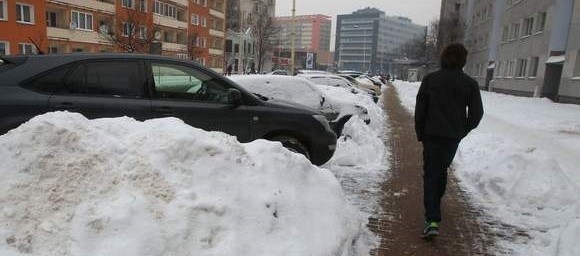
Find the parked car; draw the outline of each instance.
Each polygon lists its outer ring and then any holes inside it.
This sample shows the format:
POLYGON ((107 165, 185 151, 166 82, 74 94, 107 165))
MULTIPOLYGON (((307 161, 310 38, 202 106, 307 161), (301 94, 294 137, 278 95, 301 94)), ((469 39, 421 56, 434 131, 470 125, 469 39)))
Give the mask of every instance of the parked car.
POLYGON ((296 74, 331 74, 330 72, 321 70, 312 70, 300 69, 302 70, 297 70, 296 74))
POLYGON ((290 71, 286 70, 285 70, 277 69, 279 70, 275 70, 271 72, 265 74, 272 75, 292 75, 290 71))
POLYGON ((347 80, 352 84, 359 88, 359 89, 363 90, 372 95, 373 95, 373 99, 376 103, 378 101, 378 97, 382 94, 381 89, 376 86, 373 84, 362 83, 358 80, 349 75, 345 74, 338 74, 338 76, 342 77, 347 80))
POLYGON ((331 126, 337 135, 341 135, 344 124, 354 115, 358 116, 366 122, 370 122, 367 109, 350 102, 326 96, 324 92, 314 84, 302 77, 290 76, 277 76, 269 75, 253 76, 230 76, 228 78, 260 96, 266 101, 274 99, 291 101, 312 108, 320 110, 329 121, 331 126))
MULTIPOLYGON (((377 92, 369 89, 364 86, 356 86, 348 80, 343 77, 337 75, 331 74, 312 74, 308 75, 297 75, 303 77, 316 84, 318 84, 330 86, 343 88, 350 91, 350 92, 355 94, 360 93, 367 93, 376 103, 378 100, 377 92)), ((355 81, 351 76, 345 75, 355 81)), ((380 90, 377 90, 379 93, 380 95, 380 90)))
POLYGON ((335 151, 337 137, 320 111, 306 108, 297 104, 285 102, 261 100, 243 88, 211 70, 190 61, 154 55, 122 54, 56 54, 52 55, 11 56, 1 57, 0 70, 0 135, 5 133, 33 117, 47 112, 63 110, 80 113, 89 118, 97 118, 127 116, 140 120, 165 117, 174 117, 182 119, 187 124, 209 131, 220 131, 236 136, 241 143, 261 139, 279 141, 290 150, 303 154, 315 164, 320 165, 328 161, 335 151))
POLYGON ((363 75, 363 73, 358 71, 348 70, 341 70, 336 73, 340 74, 347 75, 353 78, 356 78, 362 75, 363 75))

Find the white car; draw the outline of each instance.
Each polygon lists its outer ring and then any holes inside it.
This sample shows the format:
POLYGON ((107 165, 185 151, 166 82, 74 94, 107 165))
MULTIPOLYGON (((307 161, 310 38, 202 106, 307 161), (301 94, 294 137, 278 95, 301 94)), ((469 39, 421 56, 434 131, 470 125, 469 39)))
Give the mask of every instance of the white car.
POLYGON ((264 100, 276 100, 289 101, 320 110, 329 121, 337 135, 341 135, 343 126, 353 115, 359 117, 366 123, 370 123, 370 118, 367 109, 359 105, 354 101, 337 97, 337 93, 326 92, 318 86, 304 78, 293 76, 263 75, 233 75, 228 78, 264 100))
MULTIPOLYGON (((380 95, 380 89, 375 91, 376 90, 369 89, 369 87, 361 86, 363 84, 358 84, 356 85, 352 83, 347 79, 341 76, 332 74, 308 74, 310 75, 302 74, 297 75, 303 77, 316 84, 343 88, 349 91, 354 94, 363 93, 368 94, 376 103, 378 100, 378 95, 380 95)), ((354 79, 355 78, 349 78, 354 79)))

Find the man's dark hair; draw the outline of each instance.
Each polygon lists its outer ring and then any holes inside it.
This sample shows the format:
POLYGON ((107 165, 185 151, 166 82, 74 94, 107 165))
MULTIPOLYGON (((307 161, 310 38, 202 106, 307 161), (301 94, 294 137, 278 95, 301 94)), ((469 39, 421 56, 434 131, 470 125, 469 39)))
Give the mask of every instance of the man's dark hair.
POLYGON ((468 52, 464 45, 459 43, 455 43, 446 46, 443 50, 441 54, 441 64, 442 68, 451 69, 462 69, 465 65, 468 52))

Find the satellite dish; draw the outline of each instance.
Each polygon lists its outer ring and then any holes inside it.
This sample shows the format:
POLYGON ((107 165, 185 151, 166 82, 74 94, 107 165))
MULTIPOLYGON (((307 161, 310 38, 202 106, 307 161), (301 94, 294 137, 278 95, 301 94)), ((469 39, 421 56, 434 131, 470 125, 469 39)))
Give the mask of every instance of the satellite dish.
POLYGON ((109 33, 109 26, 103 24, 103 26, 102 24, 99 28, 100 33, 104 35, 108 35, 109 33))
POLYGON ((154 35, 155 39, 160 40, 161 38, 161 32, 157 31, 154 33, 154 35))
POLYGON ((69 23, 69 28, 72 29, 77 29, 78 27, 76 22, 72 21, 69 23))

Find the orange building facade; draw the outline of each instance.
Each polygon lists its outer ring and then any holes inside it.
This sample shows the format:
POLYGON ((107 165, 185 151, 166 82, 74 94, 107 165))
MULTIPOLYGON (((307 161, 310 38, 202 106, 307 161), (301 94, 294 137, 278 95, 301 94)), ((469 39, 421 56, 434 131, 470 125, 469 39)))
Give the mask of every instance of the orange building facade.
POLYGON ((45 4, 44 0, 0 0, 0 55, 17 54, 31 54, 37 52, 35 44, 42 50, 46 49, 47 42, 46 29, 46 25, 44 21, 45 4))
POLYGON ((35 44, 45 53, 96 52, 150 52, 187 59, 195 60, 219 72, 223 71, 223 55, 225 23, 225 5, 223 0, 0 0, 0 55, 32 54, 37 52, 35 44), (161 49, 150 48, 151 42, 160 42, 161 49))

